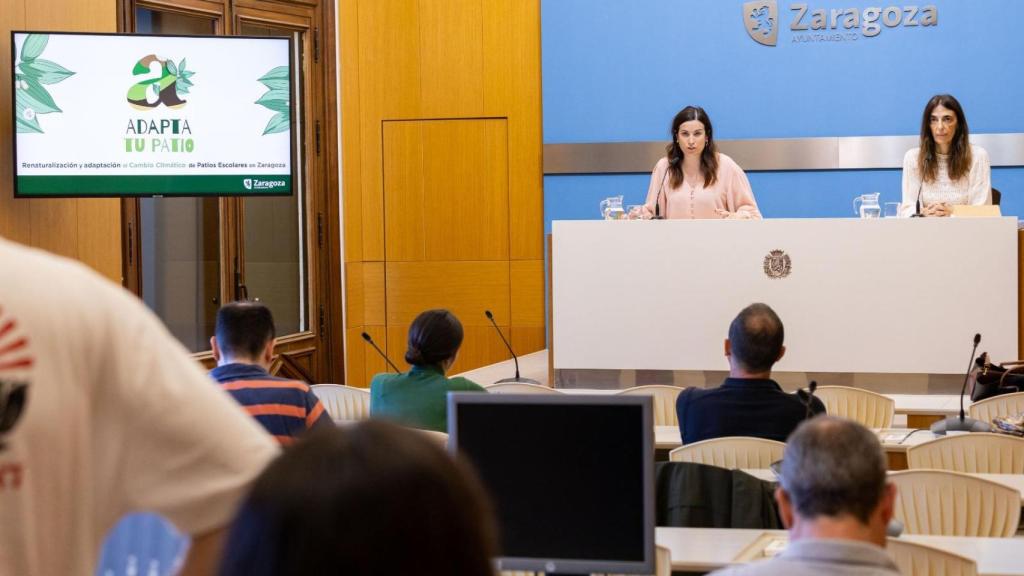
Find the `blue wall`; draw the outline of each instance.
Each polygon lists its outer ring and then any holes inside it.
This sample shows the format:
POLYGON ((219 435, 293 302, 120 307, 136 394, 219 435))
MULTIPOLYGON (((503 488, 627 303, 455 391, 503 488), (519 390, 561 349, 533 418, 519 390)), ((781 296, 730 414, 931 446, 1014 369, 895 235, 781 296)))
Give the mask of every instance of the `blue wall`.
MULTIPOLYGON (((885 27, 878 36, 841 42, 793 42, 798 33, 788 30, 793 13, 788 0, 778 1, 780 33, 777 47, 761 46, 748 37, 743 25, 742 0, 542 0, 544 143, 667 140, 670 118, 686 104, 700 104, 709 112, 719 139, 783 138, 917 134, 923 105, 933 93, 953 92, 965 107, 972 133, 1024 133, 1024 76, 1017 71, 1024 43, 1016 14, 1022 6, 1019 0, 912 0, 877 2, 866 0, 820 0, 807 2, 810 8, 855 8, 861 13, 866 6, 936 5, 939 14, 937 27, 885 27)), ((900 173, 897 169, 806 172, 761 172, 748 174, 760 206, 766 217, 853 217, 851 202, 855 195, 878 190, 884 202, 900 200, 900 173)), ((611 194, 625 194, 627 203, 641 203, 650 177, 646 175, 545 176, 545 204, 548 227, 552 219, 597 218, 597 201, 611 194)), ((995 168, 992 184, 1004 192, 1003 213, 1024 214, 1024 168, 995 168)))

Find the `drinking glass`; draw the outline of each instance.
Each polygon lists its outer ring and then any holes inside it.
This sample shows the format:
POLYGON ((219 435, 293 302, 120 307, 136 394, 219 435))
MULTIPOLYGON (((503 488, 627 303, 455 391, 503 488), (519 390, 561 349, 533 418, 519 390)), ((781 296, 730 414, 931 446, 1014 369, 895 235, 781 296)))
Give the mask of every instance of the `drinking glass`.
POLYGON ((895 218, 899 216, 901 204, 898 202, 886 202, 884 205, 884 210, 883 214, 884 218, 895 218))

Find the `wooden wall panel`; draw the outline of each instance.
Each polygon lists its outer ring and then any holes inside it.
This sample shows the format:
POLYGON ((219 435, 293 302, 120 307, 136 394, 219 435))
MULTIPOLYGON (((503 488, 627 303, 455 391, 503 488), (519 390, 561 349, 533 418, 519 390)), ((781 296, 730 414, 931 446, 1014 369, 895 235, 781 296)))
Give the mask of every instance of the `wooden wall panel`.
POLYGON ((364 262, 345 262, 345 325, 347 329, 367 324, 364 309, 365 305, 364 262))
POLYGON ((385 291, 384 264, 379 262, 350 262, 346 265, 346 327, 350 328, 362 325, 385 325, 385 302, 384 297, 385 291))
POLYGON ((543 326, 539 327, 523 327, 513 326, 511 329, 511 336, 510 340, 517 355, 521 356, 544 349, 545 347, 545 329, 543 326))
MULTIPOLYGON (((375 374, 391 370, 385 362, 360 335, 364 331, 370 334, 376 344, 386 351, 387 341, 387 334, 384 326, 359 326, 346 329, 346 361, 345 384, 357 387, 367 387, 375 374)), ((394 359, 393 355, 388 353, 394 359)))
POLYGON ((424 179, 423 122, 383 122, 384 210, 386 254, 387 261, 425 261, 424 179))
MULTIPOLYGON (((358 2, 359 70, 361 150, 360 164, 361 176, 362 260, 384 260, 384 247, 381 138, 382 120, 392 118, 417 118, 420 113, 419 14, 418 3, 410 0, 370 0, 358 2)), ((343 71, 343 82, 347 71, 343 71)))
POLYGON ((79 200, 77 204, 77 227, 78 259, 107 277, 119 283, 122 283, 121 252, 121 240, 120 231, 121 221, 120 200, 111 198, 79 200))
MULTIPOLYGON (((467 329, 457 371, 509 358, 482 311, 489 308, 521 349, 529 352, 544 343, 543 226, 539 0, 340 0, 344 220, 349 298, 348 327, 379 326, 369 313, 372 307, 386 326, 388 353, 398 362, 404 352, 408 323, 423 309, 438 307, 452 308, 467 329), (380 306, 369 306, 368 293, 380 293, 380 306), (371 262, 382 274, 367 274, 371 262)), ((349 377, 359 378, 372 370, 352 365, 349 377)), ((349 361, 365 363, 365 354, 349 361)), ((358 354, 350 344, 348 355, 358 354)))
MULTIPOLYGON (((11 129, 11 82, 0 82, 0 134, 5 135, 0 140, 0 236, 83 261, 113 281, 121 282, 120 233, 120 213, 118 200, 102 199, 77 200, 73 199, 13 199, 13 177, 11 129)), ((55 30, 109 32, 116 31, 116 0, 51 0, 41 2, 6 0, 0 10, 0 37, 5 39, 0 45, 0 78, 11 78, 9 34, 11 30, 55 30)))
POLYGON ((515 327, 543 327, 545 323, 544 278, 544 260, 512 260, 510 264, 511 324, 515 327))
POLYGON ((428 122, 424 124, 424 170, 423 175, 425 200, 422 215, 426 224, 425 247, 426 260, 436 261, 457 260, 508 260, 509 200, 505 120, 452 120, 428 122))
POLYGON ((341 112, 340 127, 342 157, 340 190, 342 211, 343 257, 345 262, 362 260, 363 248, 362 238, 363 234, 361 161, 362 155, 360 88, 359 57, 360 41, 357 3, 350 1, 338 2, 339 65, 340 103, 341 112))
POLYGON ((386 322, 386 285, 385 266, 383 262, 369 262, 364 265, 364 315, 366 324, 383 326, 386 322))
POLYGON ((383 122, 385 232, 386 258, 392 261, 508 260, 509 211, 506 122, 500 119, 383 122))
POLYGON ((419 0, 422 77, 422 115, 427 118, 482 116, 483 108, 482 0, 419 0))
POLYGON ((508 266, 506 262, 427 262, 423 263, 401 262, 388 262, 386 266, 386 293, 387 323, 388 327, 410 323, 421 311, 434 308, 446 308, 452 311, 466 327, 490 325, 483 312, 490 308, 500 325, 508 325, 510 296, 508 266))
POLYGON ((510 259, 534 259, 543 257, 543 195, 541 109, 540 3, 535 1, 511 0, 488 0, 484 5, 483 46, 485 78, 485 115, 507 116, 509 127, 509 205, 513 208, 510 214, 510 259))

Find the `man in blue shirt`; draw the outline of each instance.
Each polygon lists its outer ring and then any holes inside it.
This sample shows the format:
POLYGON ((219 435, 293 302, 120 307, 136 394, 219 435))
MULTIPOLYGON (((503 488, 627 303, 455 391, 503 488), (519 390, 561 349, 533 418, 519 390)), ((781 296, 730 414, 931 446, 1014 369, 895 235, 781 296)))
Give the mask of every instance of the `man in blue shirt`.
POLYGON ((815 398, 808 399, 785 393, 771 377, 772 366, 785 354, 783 323, 767 304, 755 303, 742 310, 732 322, 724 346, 730 365, 729 378, 719 387, 711 389, 688 388, 678 396, 676 407, 683 444, 725 436, 749 436, 784 441, 807 416, 826 412, 823 403, 815 398))
POLYGON ((233 302, 222 307, 217 314, 215 336, 211 338, 211 347, 217 366, 209 374, 282 444, 288 444, 307 430, 316 426, 333 424, 318 398, 305 383, 272 376, 268 371, 273 357, 276 334, 270 309, 258 302, 233 302))

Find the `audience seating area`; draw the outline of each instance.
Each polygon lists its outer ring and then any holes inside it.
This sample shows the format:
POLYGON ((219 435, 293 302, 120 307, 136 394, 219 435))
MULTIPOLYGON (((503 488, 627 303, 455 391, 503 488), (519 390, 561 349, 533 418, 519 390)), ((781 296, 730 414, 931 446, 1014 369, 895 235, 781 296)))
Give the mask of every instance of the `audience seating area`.
POLYGON ((895 538, 889 538, 887 545, 887 549, 902 573, 907 576, 975 576, 977 572, 977 565, 974 560, 934 547, 895 538))
POLYGON ((675 462, 689 462, 710 465, 730 469, 755 468, 768 468, 771 463, 782 459, 785 446, 783 442, 750 437, 724 437, 687 444, 669 452, 669 460, 675 462))
POLYGON ((653 407, 655 426, 678 426, 678 421, 676 407, 676 401, 683 388, 664 385, 648 385, 624 389, 617 393, 621 395, 648 395, 653 397, 653 407))
POLYGON ((1018 490, 985 479, 956 472, 937 470, 910 470, 890 473, 889 479, 897 487, 896 518, 904 523, 906 534, 985 537, 1011 537, 1016 533, 1020 519, 1021 509, 1021 496, 1018 490))
POLYGON ((369 417, 369 405, 370 395, 368 389, 332 384, 317 384, 310 387, 320 400, 327 412, 335 422, 340 423, 348 421, 356 421, 365 419, 369 417))
POLYGON ((1013 393, 997 396, 974 403, 969 407, 969 416, 976 419, 986 422, 990 422, 997 417, 1004 417, 1016 414, 1024 413, 1024 392, 1013 393))
MULTIPOLYGON (((911 470, 891 473, 890 477, 898 489, 896 517, 905 524, 905 533, 936 536, 1011 537, 1017 533, 1021 508, 1021 493, 1017 490, 972 474, 1024 474, 1024 439, 991 432, 943 437, 910 446, 906 449, 907 464, 911 470)), ((682 446, 669 452, 669 461, 701 463, 731 469, 764 469, 782 458, 785 444, 759 438, 734 437, 709 440, 682 446)), ((854 420, 874 429, 889 429, 894 425, 895 401, 890 397, 861 389, 839 386, 824 386, 815 391, 829 413, 854 420)), ((972 576, 978 573, 976 561, 939 548, 901 539, 889 539, 888 550, 903 574, 913 576, 924 575, 972 576)), ((312 388, 336 423, 358 420, 369 417, 369 390, 323 383, 312 388)), ((652 396, 654 403, 655 426, 678 427, 675 402, 683 388, 663 385, 650 385, 603 393, 652 396)), ((970 406, 970 416, 984 421, 1024 411, 1024 393, 1000 396, 970 406)), ((484 386, 491 394, 562 394, 562 390, 540 385, 513 382, 484 386)), ((658 547, 658 576, 669 576, 672 562, 667 548, 658 547)), ((445 433, 424 432, 444 445, 448 439, 445 433)), ((542 576, 542 573, 502 572, 502 576, 542 576)))
POLYGON ((839 416, 853 420, 860 423, 869 428, 890 428, 894 419, 895 409, 895 401, 887 396, 859 388, 840 386, 824 386, 818 388, 815 394, 824 404, 829 415, 839 416))
POLYGON ((968 434, 943 437, 908 448, 907 452, 908 468, 913 469, 937 469, 968 473, 1011 474, 1024 474, 1024 439, 1002 434, 986 433, 972 433, 968 434))

